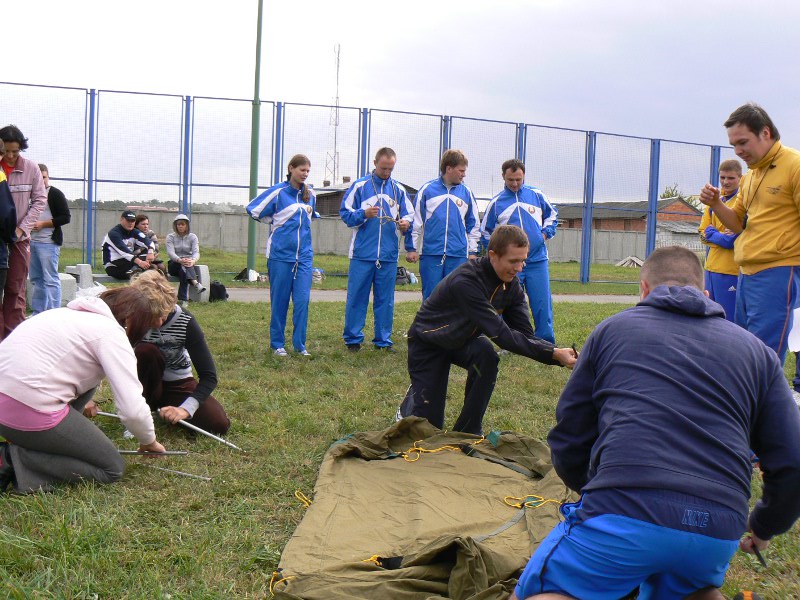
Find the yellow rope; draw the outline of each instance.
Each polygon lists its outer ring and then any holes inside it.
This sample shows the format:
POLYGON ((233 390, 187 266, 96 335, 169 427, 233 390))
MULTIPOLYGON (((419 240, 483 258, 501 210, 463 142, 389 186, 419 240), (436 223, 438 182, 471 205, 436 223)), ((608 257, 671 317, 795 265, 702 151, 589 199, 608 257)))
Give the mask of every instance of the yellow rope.
POLYGON ((361 562, 370 562, 374 564, 379 567, 382 567, 380 560, 381 557, 378 555, 374 555, 370 557, 370 558, 362 560, 361 562))
POLYGON ((303 504, 306 509, 311 506, 312 502, 307 496, 300 491, 298 489, 294 494, 297 499, 303 504))
POLYGON ((269 584, 269 588, 270 594, 274 596, 274 587, 279 584, 287 581, 291 579, 295 578, 295 576, 281 577, 280 571, 274 571, 269 584), (282 577, 279 579, 275 578, 282 577))
MULTIPOLYGON (((431 454, 445 451, 462 452, 462 448, 459 446, 445 445, 437 448, 429 449, 418 446, 421 441, 416 441, 407 451, 398 453, 407 462, 415 462, 419 460, 423 454, 431 454)), ((470 446, 474 446, 485 441, 485 437, 483 437, 473 442, 469 443, 470 446)))
POLYGON ((508 506, 516 508, 533 508, 531 509, 539 508, 549 503, 553 503, 560 505, 561 501, 554 499, 547 499, 541 496, 533 494, 522 497, 506 496, 504 499, 504 503, 508 506))

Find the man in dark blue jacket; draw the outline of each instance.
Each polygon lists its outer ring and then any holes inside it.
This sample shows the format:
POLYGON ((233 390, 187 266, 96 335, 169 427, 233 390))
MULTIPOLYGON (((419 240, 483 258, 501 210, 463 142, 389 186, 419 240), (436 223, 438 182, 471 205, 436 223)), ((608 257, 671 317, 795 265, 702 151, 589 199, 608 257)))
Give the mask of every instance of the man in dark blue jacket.
POLYGON ((135 213, 129 210, 124 210, 121 215, 119 224, 112 228, 104 238, 102 246, 103 262, 107 274, 117 279, 128 280, 134 272, 150 269, 150 262, 154 260, 154 253, 153 242, 145 234, 135 227, 135 213), (140 250, 146 250, 146 256, 142 257, 140 250))
POLYGON ((746 552, 766 549, 772 537, 788 530, 800 515, 800 416, 775 353, 750 333, 725 319, 723 308, 703 295, 703 271, 696 256, 680 246, 657 249, 646 261, 641 272, 641 303, 602 322, 590 335, 556 409, 557 424, 548 435, 554 467, 567 486, 583 495, 580 502, 561 506, 564 519, 541 544, 527 566, 512 598, 620 598, 640 585, 640 598, 683 598, 705 589, 704 598, 724 598, 718 591, 737 546, 746 552), (760 457, 764 483, 762 496, 748 516, 751 477, 750 448, 760 457))
MULTIPOLYGON (((15 230, 17 222, 16 211, 15 205, 9 187, 5 174, 0 168, 0 304, 4 296, 3 290, 6 281, 9 264, 9 245, 15 242, 17 238, 15 230)), ((2 155, 4 148, 4 143, 0 138, 0 155, 2 155)))

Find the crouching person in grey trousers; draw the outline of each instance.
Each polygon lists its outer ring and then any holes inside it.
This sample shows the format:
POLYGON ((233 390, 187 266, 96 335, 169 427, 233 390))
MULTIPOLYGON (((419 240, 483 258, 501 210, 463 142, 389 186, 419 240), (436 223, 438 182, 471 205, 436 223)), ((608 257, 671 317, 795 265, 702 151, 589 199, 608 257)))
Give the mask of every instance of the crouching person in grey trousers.
POLYGON ((87 481, 110 483, 120 479, 124 471, 124 464, 115 446, 82 412, 103 377, 107 378, 113 391, 117 413, 126 427, 139 440, 139 451, 164 452, 164 447, 156 440, 152 416, 142 395, 132 346, 149 328, 159 326, 164 317, 138 289, 126 287, 106 291, 98 298, 77 298, 66 307, 43 312, 23 322, 0 345, 0 434, 8 441, 0 443, 0 494, 11 485, 17 493, 48 491, 60 484, 87 481))

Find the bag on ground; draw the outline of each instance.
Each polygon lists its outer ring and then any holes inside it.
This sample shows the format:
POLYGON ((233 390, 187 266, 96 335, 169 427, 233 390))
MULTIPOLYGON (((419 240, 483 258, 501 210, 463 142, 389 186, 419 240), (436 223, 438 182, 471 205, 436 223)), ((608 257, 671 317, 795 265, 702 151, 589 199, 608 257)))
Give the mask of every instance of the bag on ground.
POLYGON ((226 287, 219 280, 215 280, 211 282, 209 293, 209 302, 222 301, 226 301, 229 296, 227 292, 226 287))

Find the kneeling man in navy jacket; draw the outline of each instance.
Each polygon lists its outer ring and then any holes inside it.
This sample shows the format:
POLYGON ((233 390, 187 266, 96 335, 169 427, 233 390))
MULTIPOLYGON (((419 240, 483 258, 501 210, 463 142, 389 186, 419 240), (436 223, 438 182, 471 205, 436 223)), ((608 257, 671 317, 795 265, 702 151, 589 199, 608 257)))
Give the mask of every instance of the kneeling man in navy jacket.
POLYGON ((641 302, 602 322, 590 335, 556 407, 557 424, 548 435, 554 467, 567 486, 581 494, 581 501, 560 508, 565 518, 539 546, 527 566, 511 599, 544 598, 619 599, 639 587, 639 598, 724 598, 719 590, 736 547, 748 552, 765 551, 772 536, 786 532, 800 516, 800 417, 776 353, 750 333, 725 319, 723 308, 703 294, 703 272, 697 257, 684 247, 664 247, 653 252, 641 269, 641 302), (748 507, 751 479, 751 449, 758 454, 763 474, 763 495, 751 512, 748 507))

